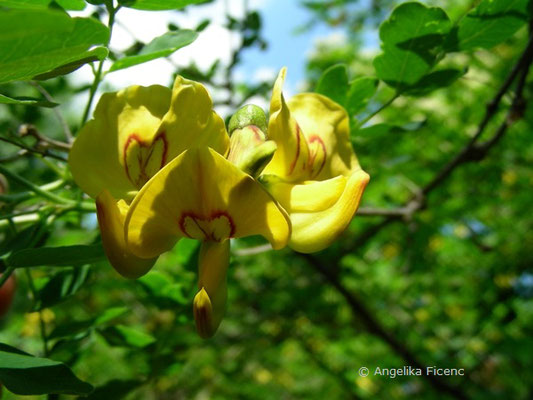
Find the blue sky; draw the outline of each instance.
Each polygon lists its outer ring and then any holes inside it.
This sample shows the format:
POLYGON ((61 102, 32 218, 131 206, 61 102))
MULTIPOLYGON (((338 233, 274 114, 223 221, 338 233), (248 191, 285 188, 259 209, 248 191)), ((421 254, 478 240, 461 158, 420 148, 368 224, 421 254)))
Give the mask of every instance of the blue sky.
MULTIPOLYGON (((170 85, 170 79, 177 66, 186 66, 193 61, 202 69, 207 69, 217 59, 227 65, 230 59, 230 48, 239 45, 239 35, 230 33, 224 26, 225 22, 226 4, 225 0, 218 0, 207 5, 187 7, 183 13, 167 12, 149 12, 123 8, 118 13, 111 43, 111 47, 117 50, 126 49, 137 39, 146 43, 166 32, 168 23, 171 22, 184 29, 194 29, 204 18, 209 18, 212 22, 199 36, 195 42, 173 54, 169 60, 159 59, 124 70, 111 73, 106 76, 99 92, 115 90, 135 84, 147 86, 153 84, 170 85)), ((298 91, 300 82, 304 81, 306 58, 312 50, 316 39, 323 38, 339 33, 322 24, 317 24, 311 29, 301 34, 295 34, 295 29, 309 21, 312 15, 304 8, 299 5, 299 0, 248 0, 251 9, 258 9, 263 18, 263 35, 269 46, 265 52, 256 48, 248 49, 243 53, 242 64, 236 69, 235 78, 241 81, 251 82, 272 79, 283 65, 289 67, 285 90, 288 97, 298 91)), ((238 18, 244 16, 243 0, 227 0, 230 14, 238 18)), ((89 67, 85 67, 71 75, 78 82, 92 82, 92 73, 89 67)), ((95 9, 91 6, 78 15, 88 16, 95 9)), ((223 114, 232 110, 219 110, 223 114)))
POLYGON ((294 87, 299 82, 304 81, 306 58, 313 48, 315 40, 340 32, 339 30, 334 31, 323 24, 316 24, 309 30, 299 34, 294 33, 297 27, 307 23, 312 15, 303 7, 299 6, 299 1, 269 0, 260 11, 263 18, 263 34, 269 45, 265 52, 255 48, 246 51, 243 57, 243 64, 240 70, 244 72, 247 78, 252 78, 255 71, 265 68, 271 68, 277 71, 283 66, 288 66, 288 85, 294 87))

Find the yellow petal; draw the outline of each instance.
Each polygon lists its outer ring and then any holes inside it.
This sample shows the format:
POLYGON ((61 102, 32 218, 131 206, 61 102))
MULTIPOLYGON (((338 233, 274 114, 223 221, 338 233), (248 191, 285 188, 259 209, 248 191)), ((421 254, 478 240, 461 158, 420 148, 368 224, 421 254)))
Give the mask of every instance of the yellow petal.
POLYGON ((280 204, 290 214, 296 212, 312 212, 321 211, 331 207, 335 204, 345 190, 347 178, 343 176, 339 176, 323 181, 305 181, 301 184, 286 182, 275 176, 269 175, 261 177, 260 181, 280 204))
POLYGON ((213 103, 205 87, 201 84, 178 76, 174 83, 170 108, 164 117, 156 136, 165 135, 168 141, 168 153, 167 157, 169 161, 177 156, 187 149, 196 146, 208 146, 223 155, 227 153, 229 146, 229 137, 226 131, 224 122, 220 116, 213 111, 213 103))
POLYGON ((80 131, 69 154, 69 164, 76 183, 87 193, 94 198, 105 189, 109 190, 112 196, 119 199, 128 197, 127 193, 139 189, 141 169, 135 170, 137 163, 137 157, 141 156, 141 162, 152 163, 158 157, 161 165, 162 149, 150 160, 148 145, 152 140, 157 129, 170 104, 171 90, 162 86, 155 85, 148 87, 133 86, 116 93, 107 93, 102 96, 94 113, 94 119, 88 122, 80 131), (127 165, 131 165, 131 170, 128 176, 127 165))
POLYGON ((200 290, 195 297, 193 307, 197 330, 201 337, 206 338, 213 336, 221 322, 225 312, 227 296, 227 270, 229 263, 230 240, 225 240, 221 242, 215 242, 211 241, 202 243, 199 256, 199 273, 198 286, 200 290))
POLYGON ((292 97, 288 102, 288 106, 293 117, 300 127, 310 147, 310 165, 312 169, 310 179, 323 180, 339 175, 347 175, 352 171, 358 169, 359 165, 351 144, 349 128, 349 118, 345 109, 338 104, 326 97, 315 93, 303 93, 292 97))
MULTIPOLYGON (((342 193, 336 202, 330 207, 321 211, 315 212, 296 211, 290 212, 290 216, 292 224, 292 234, 289 246, 298 252, 309 253, 319 251, 329 246, 347 227, 354 215, 359 205, 360 200, 364 190, 369 180, 368 174, 359 169, 351 174, 347 179, 345 187, 342 193)), ((306 188, 300 188, 303 192, 306 188)), ((312 188, 313 185, 308 185, 312 188)))
POLYGON ((97 214, 100 228, 103 247, 112 266, 123 276, 129 278, 137 278, 143 275, 149 271, 156 261, 157 257, 149 259, 138 258, 130 252, 125 243, 124 224, 125 215, 127 211, 128 207, 123 201, 117 202, 106 189, 96 198, 97 214))
POLYGON ((134 199, 126 218, 127 241, 132 251, 140 257, 153 257, 171 248, 180 237, 189 237, 204 241, 222 241, 228 238, 235 238, 253 235, 262 235, 277 249, 285 246, 290 235, 290 223, 286 214, 260 185, 248 175, 240 170, 215 151, 209 148, 202 147, 189 149, 173 160, 149 181, 134 199))
POLYGON ((293 181, 301 179, 307 175, 306 169, 308 164, 309 155, 309 151, 307 143, 300 128, 295 120, 292 116, 282 94, 282 89, 286 74, 286 68, 282 68, 274 85, 270 106, 270 116, 268 130, 268 139, 272 140, 277 144, 277 149, 272 160, 264 170, 264 174, 270 174, 282 177, 286 180, 293 181))

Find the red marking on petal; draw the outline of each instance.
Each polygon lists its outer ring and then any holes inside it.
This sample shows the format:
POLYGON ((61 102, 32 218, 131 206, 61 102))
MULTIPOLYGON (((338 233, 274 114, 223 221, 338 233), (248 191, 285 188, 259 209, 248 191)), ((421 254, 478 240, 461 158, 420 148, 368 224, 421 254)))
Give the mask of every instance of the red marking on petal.
MULTIPOLYGON (((322 139, 317 135, 313 135, 309 137, 308 141, 310 144, 316 142, 321 146, 324 153, 324 157, 320 166, 316 172, 312 174, 311 178, 318 176, 325 165, 327 157, 327 152, 326 147, 322 139)), ((318 154, 318 149, 317 149, 310 155, 309 162, 311 173, 313 170, 313 165, 318 154)))
POLYGON ((292 174, 296 166, 300 153, 300 143, 301 137, 300 139, 301 133, 300 129, 299 124, 295 123, 296 131, 297 147, 295 156, 290 166, 289 170, 288 175, 292 174))
POLYGON ((161 132, 149 143, 142 140, 136 132, 129 135, 124 145, 123 152, 123 162, 126 174, 131 183, 138 188, 142 187, 151 177, 146 173, 146 168, 153 154, 155 146, 158 141, 162 141, 163 145, 159 170, 166 164, 168 148, 168 143, 165 131, 161 132), (128 148, 136 141, 140 148, 150 149, 148 153, 145 156, 141 150, 137 155, 137 162, 139 165, 139 177, 132 177, 128 165, 128 148))
POLYGON ((263 141, 262 136, 258 127, 254 125, 250 125, 249 127, 254 133, 255 137, 257 141, 263 141))
POLYGON ((201 216, 193 212, 186 212, 182 213, 178 221, 178 224, 183 234, 190 238, 199 239, 192 236, 187 230, 186 223, 188 217, 202 233, 204 236, 204 240, 217 241, 217 242, 223 239, 231 238, 234 236, 236 228, 232 217, 225 211, 213 211, 208 217, 201 216), (214 237, 214 227, 209 224, 220 217, 224 217, 229 226, 229 233, 227 237, 214 237), (206 222, 207 226, 202 227, 201 222, 206 222))
POLYGON ((123 164, 125 168, 126 174, 127 175, 129 180, 134 184, 135 184, 130 174, 127 161, 127 152, 129 147, 132 143, 133 141, 137 141, 141 147, 143 146, 142 142, 138 135, 135 133, 131 133, 128 137, 124 145, 123 152, 123 164))
POLYGON ((165 165, 167 160, 166 161, 168 150, 168 141, 166 137, 166 132, 162 131, 155 137, 154 142, 154 143, 158 140, 162 140, 163 144, 163 149, 161 162, 160 167, 161 168, 165 165))

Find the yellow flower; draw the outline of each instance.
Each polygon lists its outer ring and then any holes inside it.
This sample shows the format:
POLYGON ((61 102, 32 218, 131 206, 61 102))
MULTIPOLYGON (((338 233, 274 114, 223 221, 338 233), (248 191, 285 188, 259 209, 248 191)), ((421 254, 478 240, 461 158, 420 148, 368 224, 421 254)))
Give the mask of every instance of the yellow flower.
POLYGON ((139 189, 158 171, 186 149, 195 146, 209 146, 223 154, 228 150, 229 141, 223 121, 213 110, 210 96, 202 85, 177 76, 172 90, 158 85, 147 87, 133 86, 116 93, 107 93, 102 96, 94 112, 94 118, 82 128, 70 152, 69 163, 75 181, 83 190, 96 200, 98 220, 102 236, 102 243, 111 264, 122 275, 129 278, 136 278, 146 273, 155 263, 157 256, 150 258, 140 258, 132 254, 127 247, 124 236, 124 220, 131 201, 139 189))
POLYGON ((264 166, 275 150, 275 144, 270 142, 253 127, 239 127, 231 143, 222 120, 212 109, 212 102, 204 86, 178 77, 172 91, 161 86, 141 87, 137 86, 103 96, 96 108, 94 118, 81 131, 73 147, 69 161, 74 178, 81 188, 96 199, 98 219, 104 248, 113 267, 124 276, 134 278, 144 275, 153 265, 160 254, 171 249, 180 238, 186 237, 200 240, 198 292, 194 299, 194 312, 198 333, 203 337, 210 337, 215 333, 223 317, 227 294, 226 276, 229 263, 230 239, 253 235, 262 235, 277 249, 286 246, 290 236, 290 222, 287 214, 270 195, 250 174, 264 166))
POLYGON ((229 261, 229 239, 261 234, 269 241, 274 249, 282 248, 287 244, 290 234, 290 222, 287 215, 257 181, 237 167, 211 148, 199 147, 189 149, 173 160, 144 185, 130 206, 125 223, 128 248, 138 257, 151 258, 171 249, 180 238, 188 237, 202 241, 199 260, 199 291, 194 301, 194 314, 199 334, 203 337, 213 336, 224 314, 226 298, 226 272, 229 261))
POLYGON ((306 253, 318 251, 328 247, 346 228, 356 212, 363 192, 369 180, 368 174, 361 169, 350 142, 348 114, 340 105, 321 95, 313 93, 298 94, 285 103, 282 90, 287 68, 283 68, 280 72, 275 84, 270 105, 270 116, 268 128, 268 138, 276 142, 277 150, 272 160, 266 167, 260 180, 271 194, 289 214, 292 224, 292 235, 288 245, 295 250, 306 253))

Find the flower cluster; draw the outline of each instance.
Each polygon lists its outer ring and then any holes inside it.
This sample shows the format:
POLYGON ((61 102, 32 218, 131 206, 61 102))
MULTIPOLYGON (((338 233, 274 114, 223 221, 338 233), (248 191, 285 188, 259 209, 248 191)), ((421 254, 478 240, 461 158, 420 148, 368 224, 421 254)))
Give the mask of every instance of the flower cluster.
POLYGON ((74 179, 85 192, 96 199, 97 213, 103 245, 111 265, 124 277, 137 278, 148 272, 162 253, 171 249, 180 238, 189 237, 200 241, 198 292, 194 299, 194 315, 198 333, 203 337, 211 337, 216 331, 224 314, 227 292, 226 278, 230 252, 230 239, 261 234, 276 250, 288 246, 299 252, 314 252, 326 248, 346 228, 356 211, 369 177, 360 167, 350 143, 348 115, 342 107, 324 96, 312 93, 299 94, 286 103, 282 93, 286 70, 282 69, 274 86, 268 122, 259 107, 247 106, 234 115, 229 125, 229 136, 223 121, 213 109, 212 100, 203 85, 177 76, 172 90, 158 85, 147 87, 133 86, 119 92, 104 94, 97 105, 93 119, 82 128, 71 150, 69 162, 74 179))

